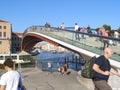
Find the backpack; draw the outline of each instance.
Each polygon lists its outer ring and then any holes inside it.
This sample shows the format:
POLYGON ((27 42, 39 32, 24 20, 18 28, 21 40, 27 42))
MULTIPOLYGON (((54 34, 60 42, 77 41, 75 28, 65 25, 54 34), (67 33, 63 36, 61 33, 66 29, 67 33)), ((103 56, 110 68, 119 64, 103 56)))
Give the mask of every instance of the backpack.
POLYGON ((92 68, 95 61, 96 61, 96 57, 95 56, 93 57, 84 64, 83 69, 81 72, 81 75, 85 78, 87 78, 92 79, 94 74, 95 74, 95 73, 92 68))

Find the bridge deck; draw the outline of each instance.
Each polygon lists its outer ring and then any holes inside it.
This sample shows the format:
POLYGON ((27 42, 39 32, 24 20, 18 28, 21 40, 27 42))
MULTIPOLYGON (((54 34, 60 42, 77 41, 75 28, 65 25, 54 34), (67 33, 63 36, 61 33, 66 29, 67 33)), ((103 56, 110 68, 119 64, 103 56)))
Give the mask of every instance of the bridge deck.
MULTIPOLYGON (((83 49, 93 52, 97 54, 99 54, 103 53, 103 48, 102 50, 103 44, 101 41, 96 41, 96 38, 94 37, 85 36, 85 39, 75 40, 74 36, 74 34, 72 38, 72 35, 68 34, 67 34, 64 32, 49 32, 45 33, 47 32, 41 32, 44 34, 57 39, 62 41, 76 46, 83 49)), ((120 61, 119 57, 120 59, 120 48, 119 50, 120 46, 120 44, 119 42, 116 46, 112 45, 108 46, 112 48, 114 53, 113 52, 113 56, 112 59, 118 61, 120 61)))
MULTIPOLYGON (((29 28, 25 31, 25 34, 27 34, 27 33, 32 35, 33 34, 38 35, 43 37, 41 38, 46 38, 59 44, 73 50, 74 51, 78 51, 76 52, 81 53, 87 56, 87 55, 91 57, 96 55, 97 56, 102 55, 103 53, 103 44, 102 39, 106 37, 99 36, 94 34, 90 34, 78 32, 76 32, 68 30, 61 30, 57 28, 47 28, 39 26, 34 26, 29 28), (80 40, 76 40, 76 35, 80 37, 80 40)), ((112 65, 118 67, 116 68, 120 68, 120 48, 119 50, 120 46, 120 39, 116 39, 111 37, 106 38, 114 42, 117 41, 117 45, 109 45, 113 50, 113 55, 111 59, 110 60, 110 61, 112 65)))

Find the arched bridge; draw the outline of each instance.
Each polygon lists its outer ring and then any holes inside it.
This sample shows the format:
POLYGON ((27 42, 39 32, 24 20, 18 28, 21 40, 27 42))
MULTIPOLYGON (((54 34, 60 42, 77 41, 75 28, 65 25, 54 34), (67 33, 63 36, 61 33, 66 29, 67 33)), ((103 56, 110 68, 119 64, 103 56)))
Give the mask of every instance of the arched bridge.
MULTIPOLYGON (((79 52, 73 49, 72 50, 70 46, 69 48, 69 45, 65 42, 60 41, 62 40, 56 39, 58 38, 60 37, 58 37, 51 33, 56 33, 60 31, 61 35, 65 35, 65 31, 64 33, 62 30, 55 28, 47 28, 40 26, 32 26, 34 27, 30 27, 27 29, 26 30, 24 34, 24 36, 22 42, 22 50, 27 51, 29 51, 35 44, 39 42, 44 41, 48 42, 56 46, 61 46, 70 50, 79 54, 79 52)), ((64 38, 60 38, 61 39, 62 39, 66 40, 64 38)))
MULTIPOLYGON (((32 26, 28 28, 27 28, 24 33, 24 36, 22 42, 22 50, 27 51, 28 51, 37 43, 41 41, 46 41, 57 46, 61 46, 68 49, 73 51, 79 54, 81 54, 85 55, 89 57, 96 56, 94 55, 98 56, 102 54, 103 54, 103 48, 102 50, 103 45, 102 38, 107 38, 105 37, 99 36, 95 34, 92 34, 79 32, 72 30, 64 30, 57 28, 51 28, 53 27, 49 28, 47 26, 47 28, 43 26, 32 26)), ((119 61, 120 63, 120 48, 119 50, 120 46, 120 39, 112 38, 113 37, 108 37, 108 38, 110 41, 115 42, 116 40, 117 44, 116 45, 110 44, 110 46, 113 50, 114 53, 112 58, 111 61, 112 63, 116 63, 114 64, 120 66, 118 63, 119 61)))
POLYGON ((28 51, 37 43, 42 41, 46 41, 50 43, 58 46, 58 43, 47 38, 43 36, 38 33, 32 32, 30 34, 30 32, 26 34, 25 33, 22 43, 22 50, 27 51, 28 51))

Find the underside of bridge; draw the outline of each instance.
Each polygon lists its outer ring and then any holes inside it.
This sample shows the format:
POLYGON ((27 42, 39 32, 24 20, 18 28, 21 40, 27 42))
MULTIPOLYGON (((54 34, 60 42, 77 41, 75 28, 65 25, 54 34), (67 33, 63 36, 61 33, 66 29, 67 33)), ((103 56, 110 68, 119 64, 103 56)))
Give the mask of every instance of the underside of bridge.
POLYGON ((52 41, 49 39, 36 34, 25 34, 22 41, 22 50, 27 51, 31 50, 35 45, 36 44, 39 42, 44 41, 48 42, 56 46, 60 46, 67 49, 77 53, 78 52, 74 51, 66 46, 61 45, 56 42, 52 41))
POLYGON ((88 57, 89 59, 89 57, 72 49, 66 46, 60 44, 49 39, 36 34, 31 34, 27 33, 29 34, 25 34, 22 41, 22 50, 26 51, 27 52, 31 50, 35 45, 36 44, 39 42, 44 41, 45 41, 52 44, 56 46, 60 46, 69 50, 78 54, 79 56, 84 57, 87 59, 88 57))
POLYGON ((31 50, 35 45, 36 44, 39 42, 44 41, 48 42, 56 46, 60 45, 59 44, 46 38, 36 34, 25 34, 22 41, 22 50, 27 51, 31 50))

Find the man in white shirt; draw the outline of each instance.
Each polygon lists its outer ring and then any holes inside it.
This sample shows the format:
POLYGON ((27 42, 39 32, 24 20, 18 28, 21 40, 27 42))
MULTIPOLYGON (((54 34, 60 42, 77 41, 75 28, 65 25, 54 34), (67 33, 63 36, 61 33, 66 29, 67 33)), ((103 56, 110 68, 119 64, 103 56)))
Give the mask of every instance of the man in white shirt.
POLYGON ((62 23, 60 27, 61 29, 65 29, 64 23, 62 23))
MULTIPOLYGON (((119 33, 116 31, 114 31, 114 38, 119 38, 119 33)), ((116 46, 118 41, 115 40, 114 43, 115 47, 116 46)))
POLYGON ((80 40, 79 33, 78 32, 79 26, 76 22, 75 25, 75 29, 76 33, 75 34, 75 38, 76 40, 80 40))
POLYGON ((52 65, 50 61, 48 62, 48 66, 49 72, 53 73, 52 72, 52 65))
POLYGON ((22 87, 22 82, 20 73, 14 70, 13 69, 14 62, 13 62, 11 58, 7 58, 9 59, 6 59, 4 63, 4 67, 7 72, 2 75, 0 79, 0 90, 18 90, 18 86, 21 85, 22 87))

